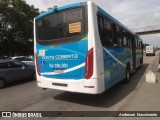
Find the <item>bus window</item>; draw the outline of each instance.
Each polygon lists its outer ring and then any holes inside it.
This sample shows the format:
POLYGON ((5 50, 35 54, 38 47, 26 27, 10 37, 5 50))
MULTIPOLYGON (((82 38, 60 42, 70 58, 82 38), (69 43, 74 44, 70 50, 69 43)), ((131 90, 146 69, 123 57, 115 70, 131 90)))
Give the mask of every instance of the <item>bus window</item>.
POLYGON ((132 36, 130 34, 130 48, 132 48, 132 36))
POLYGON ((127 47, 128 48, 132 48, 130 47, 131 45, 131 37, 129 33, 127 31, 126 35, 127 47))
POLYGON ((114 24, 112 24, 113 30, 113 36, 114 42, 114 46, 118 47, 117 34, 117 26, 114 24))
POLYGON ((136 42, 134 41, 136 41, 136 37, 134 36, 132 36, 132 47, 135 51, 136 46, 136 42))
POLYGON ((85 20, 86 20, 85 13, 85 8, 75 8, 73 9, 69 9, 64 11, 56 12, 53 13, 36 20, 36 27, 37 41, 42 42, 49 41, 53 44, 55 42, 60 42, 58 43, 71 41, 71 38, 75 40, 78 40, 74 37, 76 36, 80 36, 84 35, 85 31, 86 31, 85 26, 88 26, 84 24, 86 23, 85 20))
POLYGON ((121 28, 117 26, 117 46, 122 47, 122 29, 121 28))
POLYGON ((103 27, 103 20, 102 16, 98 15, 98 25, 99 33, 102 45, 104 45, 104 40, 103 27))
POLYGON ((137 38, 136 44, 136 48, 139 48, 139 43, 137 38))
POLYGON ((141 41, 139 41, 139 47, 141 50, 141 41))
POLYGON ((132 41, 131 34, 128 34, 128 38, 129 44, 128 48, 132 48, 132 41))
POLYGON ((111 22, 106 19, 104 19, 104 39, 105 43, 104 41, 105 46, 112 46, 112 35, 111 22))
POLYGON ((127 47, 127 43, 126 34, 125 30, 123 30, 123 41, 124 47, 127 47))
POLYGON ((137 39, 138 41, 137 36, 135 40, 136 46, 136 50, 138 48, 137 45, 137 39))

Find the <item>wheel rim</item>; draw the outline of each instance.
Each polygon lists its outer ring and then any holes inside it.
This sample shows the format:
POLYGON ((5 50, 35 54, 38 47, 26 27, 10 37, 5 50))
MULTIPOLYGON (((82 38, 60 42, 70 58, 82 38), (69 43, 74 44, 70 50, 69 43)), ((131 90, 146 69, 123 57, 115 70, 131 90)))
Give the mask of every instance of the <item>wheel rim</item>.
POLYGON ((4 83, 5 84, 3 80, 0 80, 0 88, 4 87, 4 83))

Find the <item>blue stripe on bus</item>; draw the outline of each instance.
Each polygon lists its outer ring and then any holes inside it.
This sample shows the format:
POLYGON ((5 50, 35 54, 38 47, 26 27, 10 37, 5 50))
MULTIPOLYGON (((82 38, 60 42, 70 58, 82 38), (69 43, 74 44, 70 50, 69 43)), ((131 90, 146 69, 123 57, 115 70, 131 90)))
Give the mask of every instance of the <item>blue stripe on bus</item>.
MULTIPOLYGON (((125 78, 125 73, 126 67, 124 67, 124 66, 120 64, 114 59, 104 50, 103 50, 104 66, 104 70, 105 74, 104 72, 105 80, 105 89, 107 89, 111 87, 117 83, 125 78)), ((128 61, 132 61, 132 59, 131 50, 124 48, 106 48, 108 51, 120 61, 126 65, 128 61)))
MULTIPOLYGON (((80 6, 84 6, 88 4, 85 2, 81 3, 81 2, 77 3, 76 3, 64 6, 60 7, 57 7, 57 11, 63 10, 69 8, 77 7, 80 6)), ((54 7, 53 9, 43 13, 36 17, 36 20, 42 17, 55 12, 54 9, 55 11, 54 7)))

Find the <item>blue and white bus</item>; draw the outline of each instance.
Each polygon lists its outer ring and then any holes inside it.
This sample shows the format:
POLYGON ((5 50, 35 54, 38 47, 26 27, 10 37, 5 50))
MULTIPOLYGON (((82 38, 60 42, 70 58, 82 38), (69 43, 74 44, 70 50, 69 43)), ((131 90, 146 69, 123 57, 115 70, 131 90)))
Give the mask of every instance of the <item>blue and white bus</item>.
POLYGON ((128 81, 130 77, 130 74, 136 71, 136 68, 142 64, 143 60, 142 40, 123 25, 99 7, 89 0, 88 2, 83 2, 77 3, 55 8, 51 10, 41 14, 35 18, 34 23, 34 47, 36 68, 37 82, 38 86, 44 88, 48 88, 61 90, 74 92, 94 94, 99 94, 103 92, 122 80, 128 81))

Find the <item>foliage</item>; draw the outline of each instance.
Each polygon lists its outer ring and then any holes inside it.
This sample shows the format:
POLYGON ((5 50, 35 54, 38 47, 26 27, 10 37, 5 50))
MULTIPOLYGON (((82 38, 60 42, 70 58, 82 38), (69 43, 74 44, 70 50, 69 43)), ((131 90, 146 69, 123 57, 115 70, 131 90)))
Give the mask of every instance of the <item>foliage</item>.
POLYGON ((34 17, 38 15, 39 13, 39 9, 34 8, 34 6, 33 5, 29 6, 24 0, 0 0, 0 44, 4 43, 3 44, 5 45, 0 45, 0 56, 4 55, 9 56, 14 56, 15 54, 22 55, 29 55, 33 53, 33 23, 34 17), (7 51, 4 51, 4 47, 5 49, 7 46, 7 51), (32 43, 31 41, 32 39, 32 43))
POLYGON ((47 10, 51 10, 57 8, 59 6, 55 5, 52 7, 47 8, 47 10))

